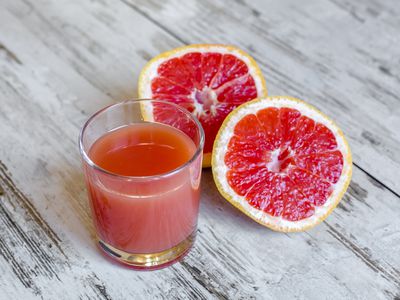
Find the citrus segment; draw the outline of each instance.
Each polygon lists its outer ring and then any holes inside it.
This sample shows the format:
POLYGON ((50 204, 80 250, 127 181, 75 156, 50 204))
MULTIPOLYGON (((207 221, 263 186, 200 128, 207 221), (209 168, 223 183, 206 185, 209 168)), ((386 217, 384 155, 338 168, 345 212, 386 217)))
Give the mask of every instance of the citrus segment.
POLYGON ((273 229, 281 231, 300 231, 309 228, 322 221, 339 202, 349 183, 351 176, 351 156, 349 147, 341 131, 331 120, 314 108, 300 100, 288 97, 267 97, 248 102, 231 112, 223 123, 215 141, 212 160, 214 179, 222 195, 256 221, 273 229))
MULTIPOLYGON (((227 115, 240 104, 258 97, 266 96, 266 89, 264 79, 259 68, 253 59, 246 53, 232 46, 216 45, 189 45, 162 54, 152 59, 142 70, 139 80, 139 98, 151 98, 173 102, 187 109, 197 117, 202 125, 205 133, 204 158, 203 166, 209 166, 213 142, 220 126, 227 115)), ((158 109, 152 110, 154 120, 161 120, 166 115, 158 109)))

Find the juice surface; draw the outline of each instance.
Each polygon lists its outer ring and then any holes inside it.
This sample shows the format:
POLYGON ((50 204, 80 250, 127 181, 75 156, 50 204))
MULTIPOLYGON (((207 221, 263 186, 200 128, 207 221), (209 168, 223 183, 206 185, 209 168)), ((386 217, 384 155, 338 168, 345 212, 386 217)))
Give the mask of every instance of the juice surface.
MULTIPOLYGON (((104 242, 122 251, 129 253, 157 253, 174 247, 189 237, 196 230, 199 202, 199 183, 201 171, 201 156, 194 162, 176 172, 162 177, 140 178, 123 178, 110 175, 86 165, 85 171, 94 222, 100 239, 104 242)), ((194 155, 196 147, 193 141, 181 131, 166 125, 150 123, 143 123, 126 126, 107 133, 98 139, 92 146, 89 152, 89 156, 96 164, 110 172, 121 175, 136 176, 146 176, 162 174, 175 169, 190 160, 194 155)))
POLYGON ((195 146, 192 140, 182 132, 172 127, 156 123, 144 123, 140 124, 135 124, 123 127, 110 132, 102 136, 94 143, 89 152, 89 157, 100 167, 108 171, 119 175, 130 176, 148 176, 162 174, 175 169, 191 159, 195 151, 195 146))

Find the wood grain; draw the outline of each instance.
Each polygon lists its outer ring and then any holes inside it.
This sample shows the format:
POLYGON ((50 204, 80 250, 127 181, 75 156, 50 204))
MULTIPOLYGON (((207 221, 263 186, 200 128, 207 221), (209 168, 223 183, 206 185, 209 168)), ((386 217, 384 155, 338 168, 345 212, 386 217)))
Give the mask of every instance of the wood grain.
POLYGON ((312 1, 300 6, 294 1, 284 2, 238 1, 226 3, 221 1, 156 2, 96 1, 3 0, 0 5, 0 293, 0 299, 132 299, 214 299, 395 299, 400 297, 400 207, 398 178, 399 156, 398 81, 400 74, 397 65, 399 22, 395 17, 399 9, 395 2, 362 1, 312 1), (260 62, 268 80, 271 94, 286 93, 305 98, 334 117, 349 136, 357 166, 348 192, 339 206, 323 224, 305 233, 283 234, 272 232, 253 222, 231 206, 217 193, 209 170, 202 174, 202 200, 198 235, 195 247, 184 261, 166 269, 150 273, 137 272, 115 265, 99 254, 93 242, 94 231, 89 212, 77 146, 78 131, 87 117, 104 105, 134 96, 138 72, 148 59, 160 52, 185 43, 209 41, 234 43, 247 50, 260 62))
POLYGON ((160 29, 183 44, 198 43, 225 43, 237 45, 246 50, 255 57, 265 75, 270 95, 293 95, 308 101, 335 119, 349 137, 355 161, 367 172, 373 174, 383 183, 400 195, 400 182, 396 176, 400 167, 400 156, 395 154, 400 151, 400 116, 400 76, 399 59, 400 47, 399 21, 400 5, 395 1, 308 1, 300 6, 296 1, 287 1, 283 4, 275 1, 231 1, 228 6, 226 1, 169 1, 162 5, 157 1, 144 1, 124 0, 131 8, 157 24, 160 29))

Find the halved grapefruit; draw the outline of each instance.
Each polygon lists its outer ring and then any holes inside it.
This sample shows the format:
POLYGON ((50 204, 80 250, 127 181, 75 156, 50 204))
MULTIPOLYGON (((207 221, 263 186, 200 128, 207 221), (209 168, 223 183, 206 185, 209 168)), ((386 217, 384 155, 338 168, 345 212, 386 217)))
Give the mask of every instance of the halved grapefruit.
MULTIPOLYGON (((149 61, 142 71, 139 77, 138 90, 139 98, 148 98, 171 101, 187 109, 198 118, 204 129, 205 137, 203 167, 209 167, 213 143, 219 128, 228 113, 241 104, 254 98, 267 96, 267 92, 264 78, 257 64, 247 53, 233 46, 205 44, 184 46, 161 54, 149 61)), ((147 111, 152 111, 152 120, 162 120, 167 115, 160 109, 155 108, 147 111)))
POLYGON ((231 203, 257 222, 274 230, 286 232, 307 230, 325 219, 337 205, 345 192, 351 179, 352 163, 350 148, 341 130, 326 116, 310 105, 292 97, 267 97, 254 100, 241 105, 229 114, 223 123, 216 137, 212 154, 212 171, 218 190, 231 203))

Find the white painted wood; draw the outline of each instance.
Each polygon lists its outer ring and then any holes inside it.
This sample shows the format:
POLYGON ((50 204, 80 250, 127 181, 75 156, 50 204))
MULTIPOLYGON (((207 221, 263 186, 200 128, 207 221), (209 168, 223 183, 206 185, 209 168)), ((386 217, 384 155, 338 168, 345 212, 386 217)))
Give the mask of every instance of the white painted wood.
POLYGON ((92 239, 94 235, 81 173, 77 142, 79 128, 89 115, 103 106, 118 100, 134 97, 138 72, 151 56, 181 44, 175 35, 191 42, 232 42, 252 51, 254 55, 263 65, 271 93, 284 92, 310 96, 310 100, 337 119, 351 140, 355 162, 390 187, 398 191, 395 179, 399 135, 390 125, 398 126, 398 120, 392 117, 398 108, 395 90, 398 71, 379 51, 383 46, 370 43, 365 52, 356 53, 354 44, 366 44, 374 23, 381 42, 394 41, 394 47, 386 51, 394 60, 398 28, 392 19, 380 23, 370 15, 373 7, 378 19, 392 15, 398 9, 373 2, 353 4, 342 2, 300 6, 291 1, 281 6, 271 3, 230 3, 228 9, 219 2, 193 2, 177 5, 172 2, 133 3, 137 9, 118 1, 37 1, 5 0, 0 3, 0 287, 0 299, 79 299, 215 298, 312 299, 392 299, 400 296, 400 199, 366 173, 355 167, 352 185, 343 201, 326 222, 306 233, 292 234, 274 233, 253 222, 224 201, 215 189, 210 170, 203 172, 202 199, 198 238, 194 249, 184 261, 166 269, 154 272, 137 272, 112 264, 99 254, 92 239), (355 26, 357 18, 362 18, 367 27, 360 26, 357 33, 340 35, 336 26, 355 26), (386 80, 380 78, 368 56, 383 60, 382 65, 390 70, 386 80), (385 90, 376 91, 380 104, 368 90, 372 84, 361 84, 368 79, 376 80, 385 90), (329 32, 338 46, 332 50, 321 38, 329 32), (305 30, 317 42, 305 53, 305 30), (297 18, 312 8, 322 13, 312 17, 297 18), (290 11, 296 17, 293 21, 277 22, 290 11), (324 16, 333 22, 330 26, 321 21, 324 16), (334 51, 350 51, 348 58, 334 51), (366 93, 364 106, 360 101, 361 93, 366 93), (350 76, 367 74, 358 81, 350 76), (285 78, 289 70, 294 82, 285 78), (210 24, 219 24, 217 29, 208 28, 210 24), (371 136, 363 134, 366 125, 371 136), (352 61, 356 64, 354 68, 348 66, 352 61), (267 14, 268 9, 278 14, 267 14), (326 101, 317 100, 326 95, 326 101), (383 97, 387 91, 394 93, 383 97), (378 168, 381 162, 386 168, 378 168))
POLYGON ((400 166, 400 99, 400 4, 395 0, 380 1, 376 0, 360 1, 314 0, 299 4, 296 0, 283 1, 263 0, 217 1, 149 1, 126 0, 133 8, 157 22, 167 35, 179 38, 180 43, 226 43, 236 45, 248 51, 256 59, 265 75, 268 89, 271 95, 292 95, 308 101, 335 119, 348 136, 352 147, 355 162, 388 186, 400 194, 400 181, 398 177, 400 166))

